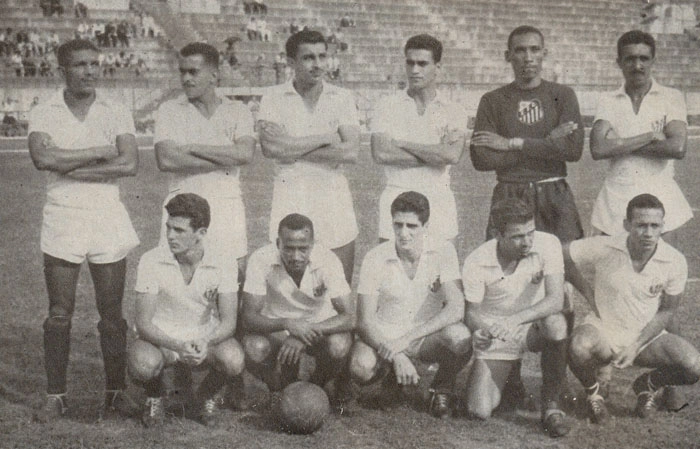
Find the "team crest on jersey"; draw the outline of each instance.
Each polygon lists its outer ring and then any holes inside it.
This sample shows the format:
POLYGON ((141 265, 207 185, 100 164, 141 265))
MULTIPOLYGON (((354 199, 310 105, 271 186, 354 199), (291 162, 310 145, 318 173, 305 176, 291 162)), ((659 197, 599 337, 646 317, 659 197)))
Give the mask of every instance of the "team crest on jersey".
POLYGON ((436 279, 430 284, 430 290, 432 293, 436 293, 440 290, 442 283, 441 285, 440 275, 437 275, 436 279))
POLYGON ((662 292, 663 288, 663 284, 661 280, 657 279, 653 279, 653 280, 649 288, 649 291, 650 295, 655 296, 659 295, 662 292))
POLYGON ((532 274, 531 283, 533 284, 537 284, 541 283, 544 277, 544 273, 543 270, 540 270, 532 274))
POLYGON ((322 279, 319 284, 313 289, 314 296, 318 298, 318 297, 322 297, 327 292, 327 288, 322 279))
POLYGON ((527 101, 520 101, 518 109, 518 120, 522 123, 529 125, 535 124, 543 119, 544 113, 541 103, 539 99, 534 99, 527 101))

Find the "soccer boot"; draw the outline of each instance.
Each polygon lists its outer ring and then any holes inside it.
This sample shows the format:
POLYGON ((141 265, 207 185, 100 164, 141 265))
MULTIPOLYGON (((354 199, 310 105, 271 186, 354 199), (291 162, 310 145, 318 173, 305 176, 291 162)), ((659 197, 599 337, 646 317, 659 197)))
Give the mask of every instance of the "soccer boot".
POLYGON ((141 420, 142 424, 147 428, 151 428, 161 426, 165 421, 165 412, 162 397, 147 397, 141 420))
POLYGON ((211 427, 215 426, 217 423, 221 414, 220 407, 221 399, 218 397, 213 397, 207 399, 203 401, 200 417, 200 421, 204 426, 211 427))
POLYGON ((592 423, 597 424, 603 424, 607 421, 609 417, 609 413, 606 406, 604 397, 596 393, 597 394, 588 395, 586 399, 587 406, 588 412, 589 417, 592 423))
POLYGON ((53 421, 64 415, 67 410, 66 393, 62 394, 47 394, 44 406, 34 414, 34 420, 41 423, 45 423, 53 421))
POLYGON ((132 417, 137 416, 140 408, 138 404, 123 390, 109 390, 105 392, 104 415, 107 417, 115 416, 132 417))
POLYGON ((450 413, 450 395, 446 393, 439 391, 435 389, 429 389, 430 396, 430 400, 428 406, 428 410, 431 415, 438 418, 442 418, 448 416, 450 413))
POLYGON ((565 413, 557 407, 556 403, 549 403, 542 415, 542 424, 544 432, 553 438, 563 437, 569 433, 572 427, 571 423, 567 418, 565 413))

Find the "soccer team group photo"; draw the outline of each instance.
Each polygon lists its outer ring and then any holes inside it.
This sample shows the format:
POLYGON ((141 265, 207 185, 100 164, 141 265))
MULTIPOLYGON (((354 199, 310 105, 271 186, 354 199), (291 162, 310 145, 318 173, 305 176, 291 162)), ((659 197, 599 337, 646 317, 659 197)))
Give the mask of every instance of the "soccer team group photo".
MULTIPOLYGON (((554 64, 547 44, 558 37, 524 21, 510 25, 500 48, 511 81, 482 94, 474 111, 441 88, 452 53, 430 28, 417 29, 401 43, 402 82, 361 109, 357 94, 333 76, 336 43, 312 26, 299 27, 282 41, 288 75, 247 104, 220 91, 226 58, 213 42, 195 40, 175 48, 178 88, 155 106, 152 143, 144 145, 129 104, 102 88, 101 48, 87 38, 68 39, 54 49, 61 86, 27 113, 27 151, 2 153, 10 183, 8 205, 24 212, 2 211, 10 226, 1 264, 25 263, 35 267, 7 278, 13 299, 4 341, 9 361, 29 359, 26 381, 8 364, 0 398, 24 418, 6 421, 10 447, 193 447, 261 447, 318 444, 343 447, 523 447, 554 444, 558 447, 658 447, 696 447, 700 369, 695 232, 697 145, 684 92, 656 81, 656 61, 669 48, 643 27, 618 30, 611 45, 619 86, 596 94, 593 116, 584 115, 577 91, 544 67, 554 64)), ((263 1, 247 4, 248 12, 263 21, 263 1)), ((343 27, 356 27, 346 16, 343 27)))

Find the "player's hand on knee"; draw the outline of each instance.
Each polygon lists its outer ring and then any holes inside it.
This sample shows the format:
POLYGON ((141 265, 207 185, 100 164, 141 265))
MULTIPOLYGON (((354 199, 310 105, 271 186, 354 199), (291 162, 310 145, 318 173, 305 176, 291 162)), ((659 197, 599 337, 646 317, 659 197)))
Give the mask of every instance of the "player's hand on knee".
POLYGON ((420 378, 414 365, 405 354, 398 354, 394 359, 393 366, 397 382, 400 385, 417 385, 420 378))
POLYGON ((404 338, 398 338, 381 344, 378 349, 378 353, 382 359, 390 362, 394 359, 396 355, 406 350, 411 342, 404 338))
POLYGON ((495 323, 488 327, 488 333, 493 337, 491 338, 496 338, 500 340, 505 341, 511 338, 513 332, 509 328, 506 322, 502 323, 495 323))
POLYGON ((572 133, 578 128, 578 124, 571 121, 567 122, 559 125, 550 132, 549 137, 554 139, 563 137, 567 136, 572 133))
POLYGON ((178 352, 182 361, 187 364, 193 366, 199 365, 206 357, 207 348, 198 342, 199 341, 191 341, 183 342, 178 352))
POLYGON ((293 337, 288 337, 283 342, 278 353, 277 359, 280 364, 284 364, 293 365, 297 363, 305 349, 306 345, 301 341, 293 337))
POLYGON ((473 345, 474 349, 478 350, 482 350, 482 351, 487 349, 491 346, 493 337, 488 330, 482 329, 478 329, 473 335, 473 345))
POLYGON ((300 320, 288 319, 285 328, 291 335, 301 341, 305 345, 310 346, 314 344, 318 338, 322 337, 322 333, 315 329, 313 324, 300 320))
POLYGON ((632 365, 636 357, 638 352, 638 347, 633 344, 628 346, 618 353, 614 355, 613 359, 612 364, 615 368, 622 369, 626 368, 632 365))

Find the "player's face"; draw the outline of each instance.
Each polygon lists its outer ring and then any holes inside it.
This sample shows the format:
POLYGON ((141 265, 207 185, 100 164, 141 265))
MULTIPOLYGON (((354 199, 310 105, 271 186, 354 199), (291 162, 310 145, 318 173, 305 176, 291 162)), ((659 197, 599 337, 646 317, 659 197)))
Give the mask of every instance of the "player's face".
POLYGON ((542 69, 543 61, 547 53, 541 38, 537 33, 527 33, 513 36, 510 48, 505 53, 506 60, 511 64, 516 80, 524 83, 528 83, 540 78, 542 69))
POLYGON ((408 81, 409 89, 413 90, 420 89, 424 89, 433 85, 436 81, 438 71, 440 64, 434 62, 432 51, 423 49, 410 49, 406 52, 405 61, 405 68, 408 81))
POLYGON ((294 69, 295 76, 295 80, 302 85, 314 85, 321 82, 328 68, 327 59, 327 49, 325 43, 304 43, 299 46, 295 58, 288 58, 290 66, 294 69))
POLYGON ((530 252, 533 245, 535 230, 535 223, 533 219, 525 223, 509 223, 503 233, 499 233, 498 238, 498 250, 501 255, 507 259, 514 260, 518 260, 527 256, 530 252))
POLYGON ((413 250, 418 248, 424 238, 427 224, 421 224, 418 215, 413 212, 397 212, 392 216, 395 242, 397 249, 408 250, 413 250))
POLYGON ((206 232, 206 229, 202 228, 198 230, 193 229, 190 223, 191 219, 186 217, 169 217, 166 222, 166 235, 169 247, 172 253, 176 255, 185 253, 195 248, 200 243, 203 236, 206 232))
POLYGON ((218 71, 213 67, 205 63, 203 55, 192 55, 185 57, 180 57, 179 64, 180 80, 187 98, 191 100, 198 99, 215 88, 218 76, 218 71))
POLYGON ((652 56, 652 50, 647 44, 635 44, 627 45, 622 48, 618 61, 618 65, 621 69, 627 85, 632 86, 645 86, 651 80, 651 70, 656 59, 652 56))
POLYGON ((72 52, 70 58, 69 62, 66 66, 62 66, 60 69, 64 76, 67 90, 74 94, 89 94, 93 93, 95 89, 95 85, 99 72, 99 66, 98 53, 92 50, 86 49, 72 52))
POLYGON ((629 233, 629 243, 631 247, 641 250, 654 250, 663 231, 664 223, 664 212, 660 209, 633 209, 631 220, 625 219, 624 226, 629 233))
POLYGON ((277 240, 277 244, 283 264, 290 275, 299 275, 304 272, 310 260, 310 255, 313 248, 314 241, 309 229, 294 230, 282 228, 277 240))

